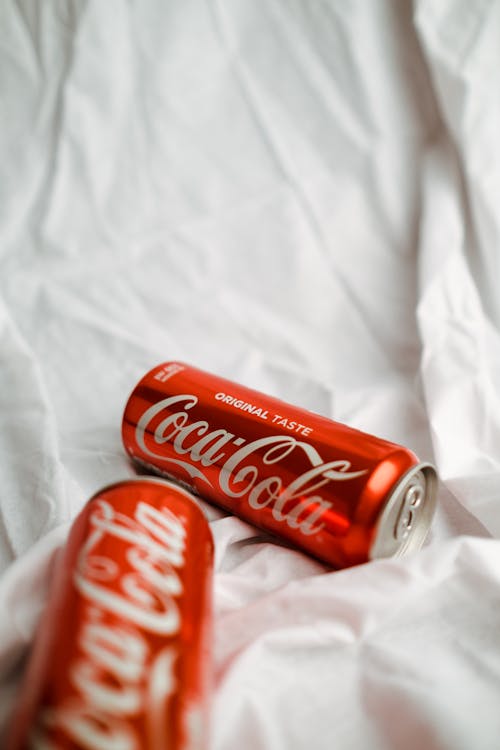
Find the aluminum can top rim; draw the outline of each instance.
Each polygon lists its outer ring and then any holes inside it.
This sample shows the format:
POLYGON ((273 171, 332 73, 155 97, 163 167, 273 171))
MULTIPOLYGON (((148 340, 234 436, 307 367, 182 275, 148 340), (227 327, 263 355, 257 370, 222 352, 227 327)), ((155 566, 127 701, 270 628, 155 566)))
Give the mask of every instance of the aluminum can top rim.
POLYGON ((421 462, 414 466, 402 476, 390 494, 379 517, 369 555, 371 560, 389 557, 399 557, 419 550, 423 545, 430 527, 436 506, 438 482, 436 470, 432 464, 421 462))

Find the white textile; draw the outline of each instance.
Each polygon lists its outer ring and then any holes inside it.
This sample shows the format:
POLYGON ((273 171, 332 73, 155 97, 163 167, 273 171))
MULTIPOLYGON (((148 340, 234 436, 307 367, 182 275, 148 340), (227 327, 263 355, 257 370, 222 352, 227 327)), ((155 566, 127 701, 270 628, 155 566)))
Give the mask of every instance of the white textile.
POLYGON ((215 609, 215 683, 212 736, 213 750, 400 750, 496 750, 500 745, 500 87, 500 0, 372 0, 145 0, 2 0, 0 12, 0 719, 4 728, 19 682, 22 662, 46 599, 54 554, 86 499, 104 484, 134 474, 120 442, 120 417, 131 389, 148 368, 177 358, 412 448, 424 460, 435 461, 442 479, 437 514, 427 547, 418 554, 333 572, 303 554, 270 542, 242 520, 209 510, 216 546, 215 609))

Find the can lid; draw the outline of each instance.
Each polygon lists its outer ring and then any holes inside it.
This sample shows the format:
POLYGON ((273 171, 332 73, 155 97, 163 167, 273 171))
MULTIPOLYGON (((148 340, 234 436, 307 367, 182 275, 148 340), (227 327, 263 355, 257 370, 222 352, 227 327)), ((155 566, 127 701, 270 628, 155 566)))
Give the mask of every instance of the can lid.
POLYGON ((437 492, 437 476, 435 468, 429 463, 420 463, 411 468, 401 479, 392 491, 377 522, 374 539, 370 551, 370 559, 389 557, 397 557, 419 550, 424 542, 431 524, 435 509, 437 492))

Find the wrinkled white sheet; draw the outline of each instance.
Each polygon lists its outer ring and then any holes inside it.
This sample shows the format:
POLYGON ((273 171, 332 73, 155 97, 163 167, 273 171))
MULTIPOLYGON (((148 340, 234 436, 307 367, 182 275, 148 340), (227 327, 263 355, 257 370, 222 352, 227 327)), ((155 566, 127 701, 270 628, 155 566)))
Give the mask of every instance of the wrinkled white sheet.
POLYGON ((0 5, 0 605, 0 721, 3 728, 19 682, 21 664, 45 601, 54 553, 85 500, 102 485, 134 473, 122 451, 119 430, 124 401, 138 378, 159 361, 178 358, 411 447, 422 459, 435 460, 443 481, 436 518, 427 548, 410 557, 334 572, 297 552, 271 543, 247 524, 208 507, 216 544, 213 750, 388 749, 492 750, 500 746, 500 117, 500 2, 496 0, 399 2, 323 0, 149 0, 143 3, 120 0, 5 0, 0 5))

